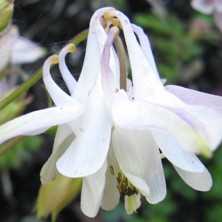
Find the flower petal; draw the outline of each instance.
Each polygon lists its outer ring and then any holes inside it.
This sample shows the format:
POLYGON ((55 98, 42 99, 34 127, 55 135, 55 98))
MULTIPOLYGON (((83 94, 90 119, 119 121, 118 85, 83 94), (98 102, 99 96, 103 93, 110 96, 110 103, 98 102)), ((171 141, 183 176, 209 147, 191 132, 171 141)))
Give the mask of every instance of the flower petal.
POLYGON ((213 15, 214 21, 216 25, 220 32, 222 32, 222 7, 220 4, 221 8, 220 6, 220 11, 218 10, 213 13, 213 15))
POLYGON ((9 139, 17 136, 26 135, 36 135, 41 133, 53 126, 63 124, 72 120, 79 117, 82 113, 83 110, 81 106, 77 106, 73 107, 58 107, 48 108, 43 110, 35 111, 30 113, 14 119, 0 126, 0 143, 1 143, 9 139))
POLYGON ((151 103, 138 101, 130 102, 129 101, 124 91, 119 91, 116 95, 113 103, 112 112, 113 119, 116 124, 121 127, 131 129, 135 128, 140 129, 147 129, 157 132, 167 132, 173 135, 176 140, 182 145, 184 149, 190 150, 193 152, 197 152, 201 150, 206 153, 204 154, 209 156, 210 151, 206 139, 203 135, 184 120, 174 113, 169 110, 165 108, 151 103))
POLYGON ((107 161, 108 159, 108 166, 106 174, 106 181, 101 207, 105 210, 110 210, 114 209, 119 202, 120 196, 120 194, 117 188, 118 183, 117 182, 118 170, 118 166, 117 161, 115 155, 113 151, 112 145, 111 144, 109 151, 107 161))
POLYGON ((44 63, 43 68, 43 80, 48 92, 56 106, 63 106, 65 105, 70 106, 74 106, 78 105, 78 103, 62 90, 54 81, 51 76, 50 70, 50 66, 53 64, 57 64, 58 62, 58 56, 56 55, 52 55, 54 56, 50 56, 44 63))
POLYGON ((206 93, 197 91, 195 90, 185 88, 180 86, 173 85, 169 85, 165 87, 166 90, 180 98, 183 102, 184 102, 191 105, 201 105, 208 106, 215 109, 220 110, 222 111, 222 98, 219 96, 206 93))
POLYGON ((95 217, 97 214, 100 207, 104 190, 106 177, 105 176, 107 167, 107 163, 105 162, 99 171, 98 171, 94 174, 87 177, 83 178, 83 182, 81 194, 81 209, 84 214, 89 217, 95 217))
POLYGON ((191 172, 185 171, 177 167, 175 167, 175 168, 177 172, 186 183, 191 187, 196 190, 201 191, 209 191, 212 186, 213 181, 211 176, 207 169, 203 166, 204 167, 204 171, 202 172, 191 172))
POLYGON ((98 75, 100 71, 100 63, 102 52, 106 38, 106 34, 104 29, 102 25, 101 24, 101 20, 103 13, 109 8, 103 8, 98 10, 97 10, 92 17, 90 22, 89 35, 88 33, 86 52, 82 69, 78 82, 77 86, 73 93, 72 97, 78 100, 79 101, 85 101, 88 97, 89 92, 92 88, 96 81, 98 75))
POLYGON ((151 134, 147 131, 139 130, 127 130, 116 127, 113 132, 113 145, 116 156, 121 169, 125 175, 129 180, 146 198, 148 202, 153 203, 157 203, 164 199, 166 192, 166 187, 164 175, 160 155, 159 150, 153 139, 151 134))
POLYGON ((173 164, 178 167, 179 167, 184 170, 191 172, 203 172, 204 169, 203 166, 198 159, 192 152, 188 151, 181 146, 173 137, 173 136, 166 132, 162 132, 158 131, 160 132, 152 132, 156 142, 158 146, 161 150, 166 158, 173 164))
POLYGON ((69 44, 66 46, 60 51, 59 56, 59 68, 63 78, 65 82, 70 93, 71 94, 72 94, 77 84, 77 82, 67 67, 65 59, 65 57, 67 54, 75 51, 75 45, 73 44, 69 44))
POLYGON ((46 54, 46 50, 35 43, 31 41, 20 36, 15 43, 14 47, 13 48, 11 60, 12 64, 33 63, 31 62, 33 62, 44 56, 46 54))
POLYGON ((87 108, 85 114, 81 128, 81 132, 79 133, 74 141, 67 150, 57 162, 57 168, 60 173, 66 176, 71 177, 82 177, 90 175, 95 173, 101 167, 105 160, 108 152, 111 134, 111 128, 112 124, 104 101, 103 95, 101 95, 101 90, 98 90, 96 86, 91 92, 89 96, 89 103, 87 108))
POLYGON ((207 14, 211 14, 213 12, 214 6, 214 0, 192 0, 191 2, 191 6, 196 10, 203 13, 207 14))
POLYGON ((70 145, 73 140, 74 140, 75 136, 67 124, 66 124, 59 126, 56 133, 54 142, 52 154, 43 166, 40 173, 41 180, 42 184, 46 184, 50 182, 56 177, 57 171, 56 166, 56 162, 70 145))
POLYGON ((0 37, 0 68, 0 72, 2 71, 9 61, 12 53, 13 47, 18 37, 18 31, 16 27, 12 27, 12 28, 8 30, 5 34, 0 37))
POLYGON ((146 58, 147 58, 148 62, 150 62, 153 69, 158 76, 159 77, 157 69, 153 55, 150 43, 148 38, 145 34, 142 28, 134 24, 131 24, 133 31, 135 32, 139 39, 141 47, 146 58))

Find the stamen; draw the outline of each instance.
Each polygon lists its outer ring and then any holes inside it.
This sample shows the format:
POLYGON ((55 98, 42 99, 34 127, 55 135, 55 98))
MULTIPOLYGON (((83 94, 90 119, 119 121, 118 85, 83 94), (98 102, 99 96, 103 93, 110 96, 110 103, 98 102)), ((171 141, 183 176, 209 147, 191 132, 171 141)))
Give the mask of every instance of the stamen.
POLYGON ((59 68, 63 78, 67 86, 70 93, 71 95, 74 90, 75 86, 77 85, 77 81, 75 80, 73 76, 70 72, 66 64, 65 57, 68 53, 71 53, 75 51, 76 49, 75 45, 74 44, 70 44, 63 48, 59 54, 59 68))
POLYGON ((118 190, 122 196, 131 196, 135 194, 138 194, 139 193, 135 186, 128 180, 122 172, 120 172, 118 173, 117 182, 118 183, 117 188, 118 190))

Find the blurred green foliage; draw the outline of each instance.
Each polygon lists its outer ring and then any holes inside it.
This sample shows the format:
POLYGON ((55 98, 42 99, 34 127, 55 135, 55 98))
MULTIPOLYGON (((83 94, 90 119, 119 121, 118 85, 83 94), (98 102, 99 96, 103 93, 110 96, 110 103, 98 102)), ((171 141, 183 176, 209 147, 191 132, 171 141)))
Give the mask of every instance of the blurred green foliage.
MULTIPOLYGON (((0 170, 5 169, 18 169, 24 162, 25 161, 29 159, 32 154, 32 152, 36 150, 41 146, 42 142, 41 138, 38 136, 34 136, 32 137, 26 137, 24 138, 9 149, 2 155, 0 157, 0 170)), ((2 147, 6 145, 5 143, 0 145, 0 151, 2 147)))
POLYGON ((202 52, 202 47, 196 42, 196 38, 189 31, 188 27, 174 15, 170 15, 166 17, 162 18, 158 17, 156 14, 148 12, 150 13, 140 13, 135 15, 133 20, 137 24, 141 26, 146 30, 148 30, 148 34, 151 40, 154 49, 154 53, 157 61, 159 71, 162 77, 167 79, 168 83, 176 82, 181 77, 183 65, 187 63, 200 56, 202 52))

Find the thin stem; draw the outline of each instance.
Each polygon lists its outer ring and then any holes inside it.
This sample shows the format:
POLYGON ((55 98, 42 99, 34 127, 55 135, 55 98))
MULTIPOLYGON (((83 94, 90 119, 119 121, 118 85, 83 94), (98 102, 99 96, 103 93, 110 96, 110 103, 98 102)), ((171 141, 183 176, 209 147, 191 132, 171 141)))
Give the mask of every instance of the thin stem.
POLYGON ((3 146, 0 150, 0 156, 6 152, 16 144, 20 141, 24 139, 26 137, 23 136, 19 136, 21 137, 17 137, 11 140, 7 143, 3 145, 3 146))
POLYGON ((34 85, 42 76, 42 69, 39 69, 31 78, 24 83, 18 88, 8 96, 1 101, 0 104, 0 110, 2 110, 2 109, 13 101, 20 96, 26 91, 34 85))
POLYGON ((117 52, 120 64, 120 88, 125 90, 126 91, 127 89, 127 85, 126 87, 127 81, 127 75, 126 56, 123 43, 120 37, 118 36, 117 36, 114 41, 114 42, 117 52))

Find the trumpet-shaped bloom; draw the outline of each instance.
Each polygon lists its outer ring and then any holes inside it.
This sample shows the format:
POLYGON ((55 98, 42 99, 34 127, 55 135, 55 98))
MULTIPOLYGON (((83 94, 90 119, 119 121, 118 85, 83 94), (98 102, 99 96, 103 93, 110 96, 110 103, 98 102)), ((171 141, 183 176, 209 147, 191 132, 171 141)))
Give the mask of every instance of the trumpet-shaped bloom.
POLYGON ((191 2, 191 6, 198 11, 205 14, 212 14, 216 25, 219 29, 221 32, 222 30, 222 1, 220 0, 192 0, 191 2))
POLYGON ((222 121, 222 98, 176 86, 168 86, 164 87, 158 73, 148 39, 141 28, 130 23, 126 16, 113 8, 103 8, 95 12, 91 20, 84 63, 78 82, 72 77, 65 63, 65 57, 67 53, 73 51, 73 45, 68 45, 59 53, 59 57, 53 56, 46 60, 43 67, 43 78, 46 88, 54 103, 55 107, 33 112, 6 123, 0 127, 0 142, 19 135, 31 135, 41 133, 51 126, 59 125, 55 138, 52 154, 41 170, 41 179, 43 183, 49 183, 58 173, 74 178, 83 177, 83 182, 81 196, 81 207, 84 213, 91 217, 96 215, 100 207, 106 210, 111 210, 118 204, 121 195, 124 199, 126 211, 132 214, 140 205, 140 196, 144 196, 148 202, 154 204, 163 200, 166 194, 166 185, 161 160, 164 156, 170 161, 178 173, 187 184, 197 190, 208 191, 213 183, 210 174, 194 153, 200 153, 209 157, 221 141, 222 121), (125 74, 120 71, 122 67, 120 56, 114 47, 114 41, 122 30, 132 73, 132 81, 126 80, 128 84, 122 84, 119 79, 125 74), (69 95, 61 90, 51 77, 50 65, 59 62, 60 71, 69 91, 69 95))

